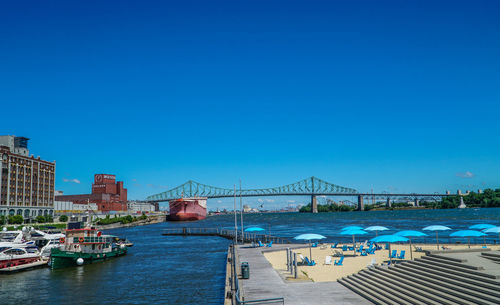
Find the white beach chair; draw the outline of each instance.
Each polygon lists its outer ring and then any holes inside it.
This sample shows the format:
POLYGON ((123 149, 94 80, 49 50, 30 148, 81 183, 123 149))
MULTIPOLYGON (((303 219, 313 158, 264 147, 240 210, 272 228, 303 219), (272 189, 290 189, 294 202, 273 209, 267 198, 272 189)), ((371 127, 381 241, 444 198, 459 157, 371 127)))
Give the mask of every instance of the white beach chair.
POLYGON ((367 267, 372 267, 376 265, 376 259, 374 258, 373 257, 370 263, 368 263, 367 267))
POLYGON ((301 259, 300 265, 305 265, 306 264, 304 256, 301 254, 299 254, 299 258, 301 259))
POLYGON ((326 256, 325 259, 325 265, 331 265, 332 263, 332 256, 326 256))

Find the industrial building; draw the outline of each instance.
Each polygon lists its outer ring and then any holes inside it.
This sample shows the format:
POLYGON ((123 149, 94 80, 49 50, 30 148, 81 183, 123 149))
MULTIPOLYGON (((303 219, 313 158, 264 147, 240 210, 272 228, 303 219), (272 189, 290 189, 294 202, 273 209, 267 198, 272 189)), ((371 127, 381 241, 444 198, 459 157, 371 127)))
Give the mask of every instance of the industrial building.
POLYGON ((23 216, 25 220, 31 220, 39 216, 52 216, 53 214, 55 183, 55 162, 44 161, 29 154, 28 143, 29 139, 25 137, 19 137, 7 135, 0 137, 1 177, 0 180, 0 215, 6 216, 11 215, 19 215, 23 216))
POLYGON ((115 211, 127 211, 127 189, 124 188, 123 181, 116 182, 116 176, 108 174, 95 174, 91 194, 71 195, 60 195, 56 196, 56 201, 67 201, 72 202, 75 204, 84 204, 95 203, 99 212, 104 213, 115 211))

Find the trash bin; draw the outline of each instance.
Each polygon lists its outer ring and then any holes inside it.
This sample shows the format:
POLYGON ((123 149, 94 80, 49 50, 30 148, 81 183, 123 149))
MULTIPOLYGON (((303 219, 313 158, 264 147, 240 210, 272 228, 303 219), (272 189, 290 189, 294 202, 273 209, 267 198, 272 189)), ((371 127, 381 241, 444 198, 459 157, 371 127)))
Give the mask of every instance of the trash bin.
POLYGON ((249 266, 248 262, 242 262, 241 265, 241 271, 242 279, 249 279, 249 266))

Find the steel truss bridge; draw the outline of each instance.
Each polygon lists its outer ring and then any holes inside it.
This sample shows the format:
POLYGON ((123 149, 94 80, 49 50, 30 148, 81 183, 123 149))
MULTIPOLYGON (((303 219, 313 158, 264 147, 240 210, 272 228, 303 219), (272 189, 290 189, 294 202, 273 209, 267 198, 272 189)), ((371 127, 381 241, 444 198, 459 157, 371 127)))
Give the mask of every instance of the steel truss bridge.
POLYGON ((363 198, 380 200, 385 198, 390 206, 390 200, 398 199, 403 200, 413 200, 417 203, 422 200, 432 201, 436 201, 450 194, 419 194, 413 193, 409 194, 371 193, 360 193, 356 189, 345 187, 330 183, 315 177, 311 177, 291 184, 277 187, 256 189, 231 189, 212 186, 200 183, 190 180, 183 184, 174 188, 158 194, 148 196, 145 201, 150 202, 163 202, 184 197, 205 197, 210 199, 217 198, 225 198, 237 196, 247 197, 268 196, 311 196, 311 202, 314 210, 316 203, 316 196, 354 196, 358 197, 358 209, 363 209, 363 198))

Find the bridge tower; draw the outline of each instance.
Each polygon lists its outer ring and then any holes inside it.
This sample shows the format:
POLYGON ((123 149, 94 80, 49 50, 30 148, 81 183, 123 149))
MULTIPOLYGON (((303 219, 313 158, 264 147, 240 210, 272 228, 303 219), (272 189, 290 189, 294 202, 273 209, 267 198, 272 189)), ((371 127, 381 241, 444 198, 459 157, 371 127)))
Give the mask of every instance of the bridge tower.
POLYGON ((311 212, 314 213, 318 213, 317 204, 317 199, 315 195, 311 195, 311 212))
POLYGON ((362 197, 362 195, 358 195, 358 206, 357 210, 360 211, 364 211, 363 195, 362 197))
POLYGON ((392 207, 391 202, 391 201, 390 197, 387 197, 386 206, 387 208, 391 208, 392 207))

